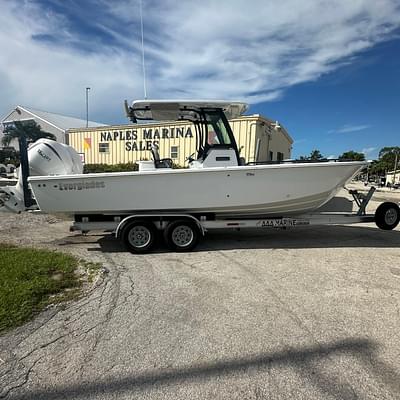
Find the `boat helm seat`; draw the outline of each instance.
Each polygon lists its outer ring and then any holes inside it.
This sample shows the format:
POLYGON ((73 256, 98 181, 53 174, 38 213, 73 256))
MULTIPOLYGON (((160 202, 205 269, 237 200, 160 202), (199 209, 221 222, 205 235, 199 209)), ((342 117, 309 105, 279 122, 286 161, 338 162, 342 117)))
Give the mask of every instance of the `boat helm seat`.
POLYGON ((155 144, 153 143, 151 146, 151 151, 155 167, 156 168, 172 168, 173 163, 172 159, 168 158, 160 159, 159 151, 159 147, 155 144))

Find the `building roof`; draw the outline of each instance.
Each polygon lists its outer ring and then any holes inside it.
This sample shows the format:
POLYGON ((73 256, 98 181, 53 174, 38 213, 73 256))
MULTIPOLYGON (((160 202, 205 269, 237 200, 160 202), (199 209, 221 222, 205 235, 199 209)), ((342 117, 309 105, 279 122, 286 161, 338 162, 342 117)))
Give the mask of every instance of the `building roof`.
MULTIPOLYGON (((18 105, 14 110, 5 117, 2 121, 4 123, 8 122, 7 119, 17 108, 24 112, 30 114, 33 118, 41 120, 47 123, 57 129, 61 131, 65 131, 70 128, 82 128, 86 127, 86 120, 54 113, 38 110, 18 105)), ((106 126, 106 124, 99 123, 91 121, 88 121, 88 127, 95 127, 106 126)))

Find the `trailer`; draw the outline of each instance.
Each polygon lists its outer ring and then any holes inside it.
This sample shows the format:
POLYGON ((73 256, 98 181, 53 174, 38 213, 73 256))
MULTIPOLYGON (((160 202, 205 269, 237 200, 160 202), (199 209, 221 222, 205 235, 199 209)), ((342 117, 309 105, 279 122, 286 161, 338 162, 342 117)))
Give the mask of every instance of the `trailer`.
POLYGON ((75 220, 70 229, 72 232, 79 231, 85 233, 97 230, 113 232, 116 238, 122 241, 129 251, 140 254, 150 252, 154 247, 161 236, 170 250, 180 252, 190 251, 194 249, 201 238, 205 236, 208 231, 213 230, 233 229, 237 230, 244 229, 292 229, 299 227, 322 225, 339 225, 375 222, 378 228, 385 230, 391 230, 397 227, 400 220, 400 208, 398 204, 391 202, 380 203, 374 214, 366 214, 366 208, 376 188, 372 187, 366 195, 354 190, 348 190, 358 208, 357 212, 322 212, 290 216, 273 217, 266 215, 238 218, 220 218, 215 214, 157 213, 113 214, 75 215, 75 220))

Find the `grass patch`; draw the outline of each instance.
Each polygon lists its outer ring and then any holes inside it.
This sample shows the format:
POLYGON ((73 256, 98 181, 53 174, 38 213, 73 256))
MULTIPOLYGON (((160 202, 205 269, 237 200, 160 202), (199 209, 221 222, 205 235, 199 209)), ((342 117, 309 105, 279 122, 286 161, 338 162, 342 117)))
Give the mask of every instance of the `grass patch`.
POLYGON ((76 271, 79 265, 79 260, 72 256, 52 251, 27 248, 21 248, 9 245, 0 244, 0 332, 22 324, 49 304, 71 299, 78 295, 82 284, 79 275, 76 271))

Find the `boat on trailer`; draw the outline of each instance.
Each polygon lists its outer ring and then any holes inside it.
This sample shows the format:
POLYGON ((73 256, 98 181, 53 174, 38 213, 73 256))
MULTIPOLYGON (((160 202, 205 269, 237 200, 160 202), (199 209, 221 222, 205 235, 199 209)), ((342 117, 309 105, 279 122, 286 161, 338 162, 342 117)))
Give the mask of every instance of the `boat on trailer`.
MULTIPOLYGON (((29 183, 38 207, 42 212, 71 214, 75 216, 74 228, 84 231, 104 227, 115 230, 117 236, 122 238, 130 250, 137 252, 149 251, 153 247, 157 229, 163 231, 167 244, 175 250, 189 250, 195 246, 197 239, 209 229, 225 227, 277 227, 307 225, 306 221, 321 221, 321 217, 304 217, 317 210, 334 197, 341 188, 366 166, 367 162, 339 161, 308 162, 304 161, 248 163, 241 156, 228 120, 240 116, 247 110, 247 104, 239 102, 207 101, 193 101, 141 100, 125 106, 130 120, 189 121, 194 124, 196 135, 196 152, 187 158, 188 168, 174 170, 171 159, 160 159, 156 145, 152 149, 153 161, 139 161, 139 171, 111 173, 83 174, 79 157, 71 147, 44 139, 37 142, 28 150, 32 174, 29 178, 29 183)), ((0 193, 0 208, 21 211, 25 205, 20 182, 15 189, 3 189, 0 193)), ((396 226, 400 217, 398 205, 390 206, 384 213, 390 227, 396 226)), ((360 215, 352 215, 352 222, 366 221, 365 208, 360 215)))
POLYGON ((118 211, 122 213, 143 212, 156 212, 212 213, 220 216, 297 214, 317 209, 328 201, 358 172, 366 166, 367 162, 344 162, 247 164, 240 156, 227 116, 234 118, 242 114, 248 106, 243 103, 203 102, 135 101, 128 110, 131 119, 162 120, 186 120, 194 123, 197 144, 196 154, 188 158, 188 169, 173 169, 171 159, 160 160, 157 149, 153 147, 153 161, 139 161, 139 171, 132 172, 46 176, 31 176, 29 181, 41 210, 50 212, 103 214, 118 211))

